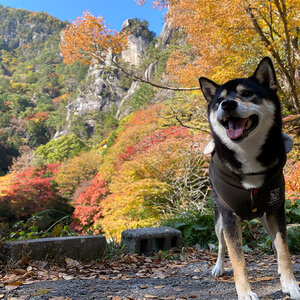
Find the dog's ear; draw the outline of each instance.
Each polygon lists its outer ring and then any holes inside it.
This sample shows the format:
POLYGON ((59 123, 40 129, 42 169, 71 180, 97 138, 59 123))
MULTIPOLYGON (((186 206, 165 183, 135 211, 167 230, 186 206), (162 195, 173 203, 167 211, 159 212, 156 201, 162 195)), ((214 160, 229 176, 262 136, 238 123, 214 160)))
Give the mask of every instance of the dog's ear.
POLYGON ((264 57, 259 64, 254 73, 252 76, 257 81, 261 84, 268 87, 273 90, 276 91, 278 86, 275 72, 273 64, 270 58, 268 57, 264 57))
POLYGON ((213 99, 216 93, 219 86, 220 85, 218 85, 212 81, 204 77, 200 77, 199 80, 200 86, 203 94, 206 100, 209 102, 213 99))

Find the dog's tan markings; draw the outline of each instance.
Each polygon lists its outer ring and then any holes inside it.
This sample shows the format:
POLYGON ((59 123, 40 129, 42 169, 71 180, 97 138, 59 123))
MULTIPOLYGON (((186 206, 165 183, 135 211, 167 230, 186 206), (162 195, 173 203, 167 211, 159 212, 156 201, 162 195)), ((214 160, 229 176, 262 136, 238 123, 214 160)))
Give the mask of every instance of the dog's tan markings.
POLYGON ((244 85, 240 84, 238 85, 237 85, 236 89, 237 93, 241 94, 243 91, 247 89, 244 85))
POLYGON ((225 89, 221 92, 220 96, 221 98, 225 98, 227 95, 227 90, 225 89))
POLYGON ((225 243, 223 231, 224 229, 222 223, 222 216, 219 216, 215 226, 215 230, 218 240, 219 243, 218 248, 218 256, 216 264, 212 270, 212 275, 216 277, 218 276, 222 276, 224 273, 224 261, 226 249, 226 245, 225 243))
POLYGON ((287 271, 287 272, 292 274, 293 277, 291 258, 290 257, 286 240, 286 238, 283 238, 278 228, 277 221, 276 221, 274 216, 270 216, 267 218, 267 222, 268 230, 274 243, 277 252, 278 266, 278 271, 281 275, 282 273, 287 271))
POLYGON ((280 232, 277 232, 276 237, 274 241, 274 245, 275 245, 277 251, 278 265, 278 272, 284 276, 287 276, 288 278, 292 278, 293 276, 291 259, 290 256, 286 242, 284 241, 280 232))
POLYGON ((247 274, 245 258, 244 258, 242 242, 242 237, 240 225, 239 224, 238 233, 238 238, 233 235, 229 232, 224 231, 224 235, 230 259, 233 267, 234 273, 234 278, 236 289, 238 294, 241 299, 245 296, 252 293, 250 285, 247 274))
POLYGON ((300 299, 300 291, 296 280, 293 273, 291 258, 289 253, 286 236, 285 236, 280 232, 277 220, 274 215, 264 216, 264 217, 261 221, 265 228, 269 234, 274 244, 276 250, 278 265, 278 272, 280 275, 280 279, 282 287, 282 292, 290 293, 291 299, 300 299))
POLYGON ((247 109, 250 108, 250 110, 253 106, 253 103, 249 102, 243 101, 237 97, 236 96, 234 100, 244 107, 244 109, 247 108, 247 109))

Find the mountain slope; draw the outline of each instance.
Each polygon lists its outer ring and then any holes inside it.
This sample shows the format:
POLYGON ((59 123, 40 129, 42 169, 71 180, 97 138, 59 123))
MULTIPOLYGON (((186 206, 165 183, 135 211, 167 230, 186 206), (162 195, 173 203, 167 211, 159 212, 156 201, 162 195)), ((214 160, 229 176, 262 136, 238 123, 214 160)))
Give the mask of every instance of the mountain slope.
POLYGON ((60 54, 59 45, 61 31, 67 24, 45 13, 30 12, 22 9, 16 9, 0 6, 0 126, 1 130, 0 139, 0 151, 4 153, 0 160, 0 174, 6 172, 12 161, 12 157, 18 155, 20 147, 35 147, 48 141, 53 135, 59 122, 64 122, 63 113, 65 105, 63 102, 67 95, 74 91, 85 76, 88 67, 79 63, 74 65, 64 65, 60 54))

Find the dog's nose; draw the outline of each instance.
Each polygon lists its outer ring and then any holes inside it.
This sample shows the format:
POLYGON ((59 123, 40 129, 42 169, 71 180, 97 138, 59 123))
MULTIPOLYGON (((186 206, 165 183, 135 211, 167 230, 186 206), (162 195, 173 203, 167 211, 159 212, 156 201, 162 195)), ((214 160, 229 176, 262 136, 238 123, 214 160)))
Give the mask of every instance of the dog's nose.
POLYGON ((232 100, 224 100, 221 102, 221 106, 223 110, 227 111, 231 111, 237 108, 238 104, 236 101, 232 100))

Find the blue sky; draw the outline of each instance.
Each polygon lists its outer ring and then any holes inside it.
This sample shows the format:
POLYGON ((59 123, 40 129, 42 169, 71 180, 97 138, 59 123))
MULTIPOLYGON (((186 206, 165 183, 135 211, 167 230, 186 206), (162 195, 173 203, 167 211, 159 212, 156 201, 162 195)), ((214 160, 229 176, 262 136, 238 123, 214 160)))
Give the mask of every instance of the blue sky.
POLYGON ((142 20, 147 20, 149 23, 149 29, 153 31, 158 35, 159 35, 163 25, 163 11, 151 8, 151 0, 148 0, 146 5, 141 7, 136 5, 135 0, 0 0, 0 5, 17 8, 21 8, 33 11, 43 11, 64 21, 72 21, 78 16, 82 16, 82 14, 85 10, 89 10, 94 16, 103 16, 107 25, 110 25, 110 28, 119 31, 124 20, 130 18, 138 18, 142 20))

